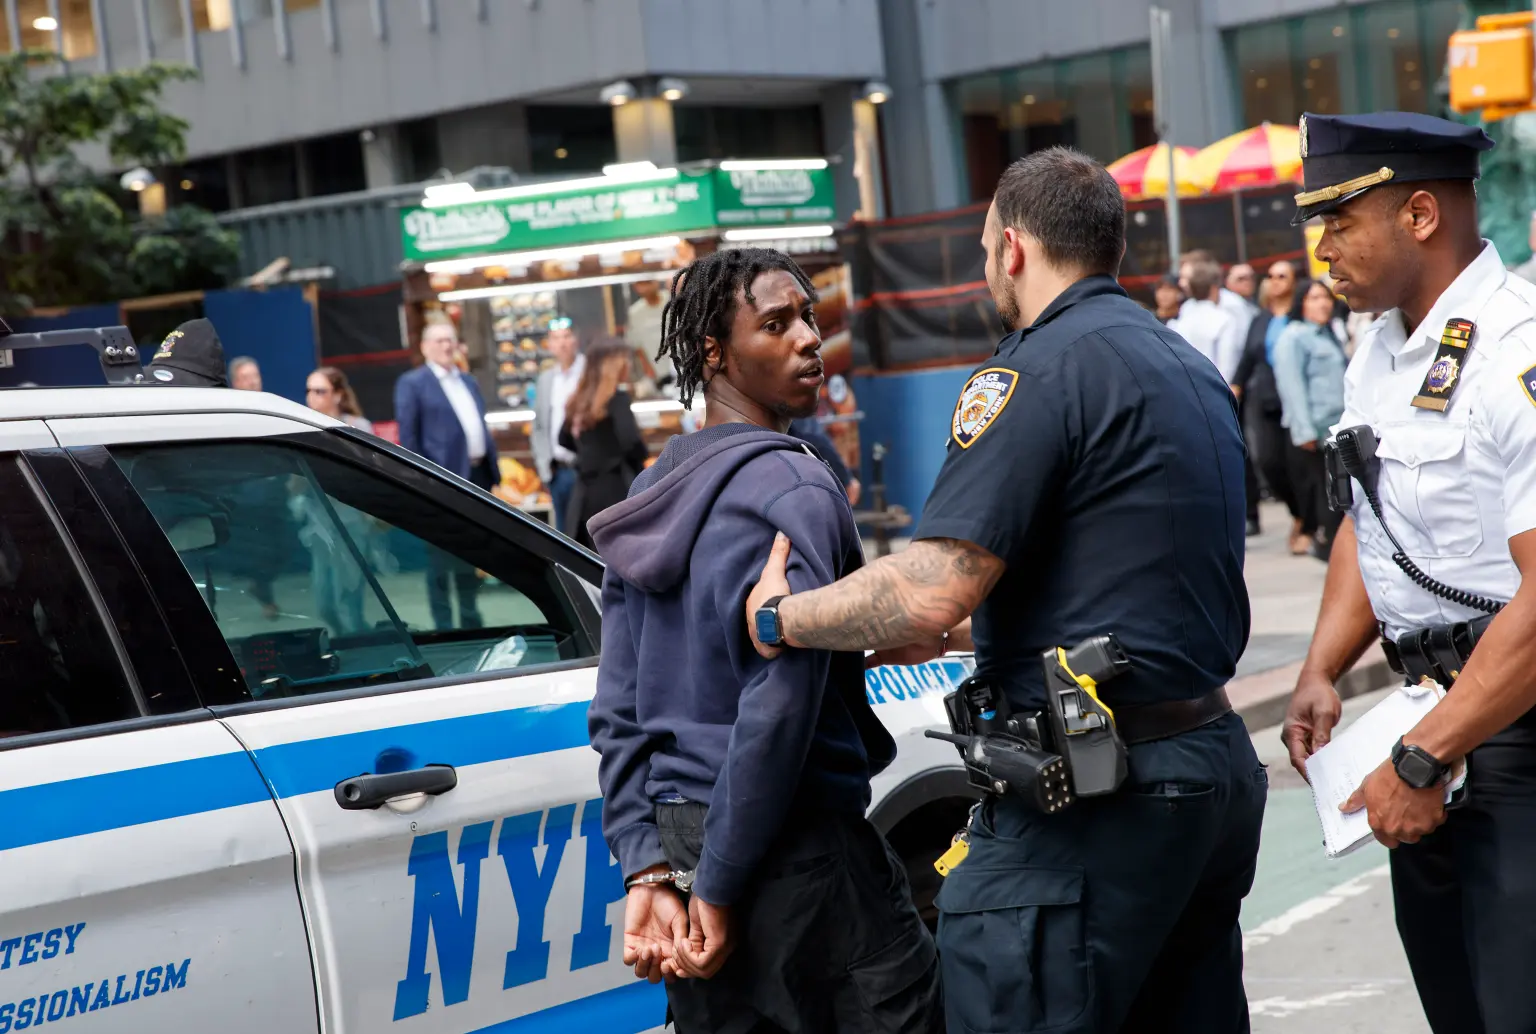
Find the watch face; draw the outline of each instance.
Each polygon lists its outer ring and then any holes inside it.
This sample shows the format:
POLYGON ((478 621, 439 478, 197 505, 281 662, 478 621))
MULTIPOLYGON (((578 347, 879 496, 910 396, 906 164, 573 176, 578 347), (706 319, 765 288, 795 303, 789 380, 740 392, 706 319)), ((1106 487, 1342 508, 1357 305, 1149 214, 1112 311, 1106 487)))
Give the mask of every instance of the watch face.
POLYGON ((758 641, 766 646, 778 645, 780 640, 778 616, 776 611, 766 608, 761 608, 755 612, 756 633, 758 641))
POLYGON ((1430 786, 1435 780, 1437 767, 1433 762, 1419 754, 1410 750, 1403 753, 1396 766, 1400 777, 1411 786, 1420 789, 1430 786))

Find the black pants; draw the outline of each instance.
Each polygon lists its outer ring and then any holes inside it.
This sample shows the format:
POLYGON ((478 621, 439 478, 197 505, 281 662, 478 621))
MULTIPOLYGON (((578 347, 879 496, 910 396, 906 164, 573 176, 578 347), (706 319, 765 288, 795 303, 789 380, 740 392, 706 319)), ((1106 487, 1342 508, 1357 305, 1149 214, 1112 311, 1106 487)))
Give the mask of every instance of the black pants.
POLYGON ((1311 536, 1321 531, 1323 540, 1330 543, 1344 515, 1330 510, 1327 500, 1326 466, 1322 451, 1307 451, 1289 443, 1288 459, 1293 487, 1298 499, 1299 516, 1302 522, 1301 533, 1311 536))
MULTIPOLYGON (((749 892, 732 907, 736 948, 719 973, 709 980, 677 980, 666 987, 670 1012, 678 1034, 780 1034, 852 1032, 859 1034, 938 1034, 943 1028, 943 1009, 934 944, 912 903, 903 867, 877 830, 861 816, 799 813, 792 813, 749 892)), ((678 869, 693 869, 702 851, 705 806, 691 804, 657 805, 657 825, 669 864, 678 869)))
POLYGON ((1391 869, 1397 924, 1425 1013, 1435 1034, 1527 1034, 1536 1028, 1536 812, 1536 735, 1527 718, 1471 753, 1468 804, 1449 812, 1445 825, 1416 844, 1400 846, 1391 852, 1391 869))
POLYGON ((1302 517, 1291 477, 1288 456, 1291 445, 1288 431, 1280 425, 1280 415, 1255 412, 1249 416, 1247 426, 1250 455, 1271 495, 1285 504, 1293 519, 1302 517))
POLYGON ((1075 1034, 1246 1034, 1250 1026, 1243 982, 1239 909, 1254 877, 1268 779, 1240 718, 1231 714, 1198 730, 1131 748, 1129 783, 1114 795, 1078 801, 1061 814, 1046 816, 1006 797, 984 808, 973 825, 970 855, 946 880, 939 894, 939 945, 950 1034, 991 1032, 1075 1034))

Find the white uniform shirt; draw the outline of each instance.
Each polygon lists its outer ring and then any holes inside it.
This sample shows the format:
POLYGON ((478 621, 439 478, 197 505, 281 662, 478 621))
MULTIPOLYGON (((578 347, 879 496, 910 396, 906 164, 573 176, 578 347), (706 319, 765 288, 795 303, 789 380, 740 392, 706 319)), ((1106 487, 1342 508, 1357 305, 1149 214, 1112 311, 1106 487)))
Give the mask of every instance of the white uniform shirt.
POLYGON ((438 379, 464 431, 471 465, 479 463, 486 456, 486 425, 472 394, 463 379, 464 374, 456 368, 446 368, 434 363, 428 363, 438 379))
POLYGON ((1231 383, 1241 359, 1247 325, 1240 328, 1233 316, 1214 301, 1189 299, 1182 304, 1178 316, 1168 324, 1171 328, 1215 364, 1227 382, 1231 383))
MULTIPOLYGON (((1413 562, 1431 577, 1456 589, 1507 602, 1521 582, 1507 540, 1536 527, 1536 287, 1506 272, 1494 246, 1486 241, 1482 252, 1435 303, 1420 326, 1407 335, 1398 309, 1387 312, 1366 330, 1345 378, 1345 413, 1334 430, 1368 423, 1378 435, 1381 461, 1378 491, 1385 521, 1413 562), (1476 324, 1448 408, 1443 413, 1411 406, 1436 355, 1445 323, 1456 317, 1476 324)), ((1415 629, 1467 620, 1482 613, 1444 600, 1415 585, 1391 560, 1394 549, 1356 483, 1353 511, 1361 573, 1375 614, 1392 639, 1415 629)))

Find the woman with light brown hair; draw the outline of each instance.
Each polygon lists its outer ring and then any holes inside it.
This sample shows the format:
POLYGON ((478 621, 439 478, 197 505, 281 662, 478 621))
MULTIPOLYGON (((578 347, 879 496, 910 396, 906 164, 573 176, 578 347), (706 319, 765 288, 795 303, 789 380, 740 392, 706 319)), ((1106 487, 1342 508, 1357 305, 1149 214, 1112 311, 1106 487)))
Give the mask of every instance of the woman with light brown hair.
POLYGON ((631 375, 631 349, 624 342, 611 338, 598 338, 585 349, 586 363, 579 382, 566 404, 566 418, 560 432, 560 444, 575 453, 577 480, 568 509, 567 525, 560 530, 591 549, 593 543, 585 525, 591 516, 624 500, 635 477, 644 466, 649 452, 633 415, 627 385, 631 375))
POLYGON ((372 433, 374 427, 362 414, 355 394, 343 371, 333 366, 323 366, 312 372, 306 381, 306 400, 309 408, 333 417, 361 430, 372 433))

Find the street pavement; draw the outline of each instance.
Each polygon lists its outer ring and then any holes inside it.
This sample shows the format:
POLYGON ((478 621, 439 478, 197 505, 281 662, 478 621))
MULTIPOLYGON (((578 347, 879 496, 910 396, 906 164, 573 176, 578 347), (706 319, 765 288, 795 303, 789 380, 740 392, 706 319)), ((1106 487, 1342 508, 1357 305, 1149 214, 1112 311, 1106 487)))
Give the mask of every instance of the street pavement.
MULTIPOLYGON (((1254 1034, 1302 1034, 1325 1029, 1333 1034, 1429 1034, 1394 926, 1386 850, 1374 843, 1338 860, 1326 859, 1310 790, 1290 765, 1280 739, 1279 717, 1312 631, 1326 568, 1314 559, 1289 555, 1284 538, 1289 523, 1280 507, 1266 505, 1262 518, 1264 534, 1249 540, 1246 569, 1254 628, 1232 689, 1235 703, 1248 721, 1259 758, 1269 766, 1270 788, 1255 884, 1242 909, 1246 981, 1254 1034)), ((1348 723, 1387 693, 1392 677, 1373 657, 1348 688, 1361 694, 1345 700, 1343 721, 1348 723)))

